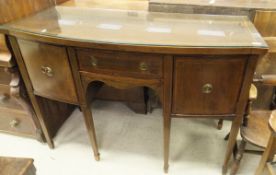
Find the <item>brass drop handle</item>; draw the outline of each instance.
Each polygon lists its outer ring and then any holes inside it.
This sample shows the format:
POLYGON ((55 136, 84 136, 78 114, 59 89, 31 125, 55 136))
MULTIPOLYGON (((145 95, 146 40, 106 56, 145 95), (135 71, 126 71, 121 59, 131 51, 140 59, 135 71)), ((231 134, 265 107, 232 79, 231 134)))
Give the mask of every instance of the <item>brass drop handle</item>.
POLYGON ((90 60, 91 64, 93 67, 97 67, 98 65, 98 61, 94 56, 90 56, 90 60))
POLYGON ((19 125, 19 121, 15 119, 13 120, 9 123, 10 127, 14 128, 18 126, 19 125))
POLYGON ((41 72, 47 76, 49 77, 53 77, 54 73, 52 69, 53 68, 51 68, 47 66, 41 66, 41 72))
POLYGON ((204 85, 203 85, 202 89, 202 93, 206 94, 210 94, 212 92, 213 88, 212 84, 208 83, 204 85))
POLYGON ((139 69, 142 71, 147 71, 148 69, 148 64, 144 62, 141 62, 139 66, 139 69))

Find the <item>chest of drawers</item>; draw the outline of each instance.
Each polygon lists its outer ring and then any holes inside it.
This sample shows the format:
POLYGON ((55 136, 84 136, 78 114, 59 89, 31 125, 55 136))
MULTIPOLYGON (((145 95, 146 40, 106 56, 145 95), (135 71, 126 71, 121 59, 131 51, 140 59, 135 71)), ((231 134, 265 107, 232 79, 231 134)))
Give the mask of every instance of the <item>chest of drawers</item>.
POLYGON ((35 121, 35 116, 32 109, 31 105, 28 101, 24 87, 19 76, 17 68, 11 54, 5 50, 1 50, 0 53, 0 131, 7 133, 18 135, 21 135, 38 139, 42 141, 42 133, 35 121))

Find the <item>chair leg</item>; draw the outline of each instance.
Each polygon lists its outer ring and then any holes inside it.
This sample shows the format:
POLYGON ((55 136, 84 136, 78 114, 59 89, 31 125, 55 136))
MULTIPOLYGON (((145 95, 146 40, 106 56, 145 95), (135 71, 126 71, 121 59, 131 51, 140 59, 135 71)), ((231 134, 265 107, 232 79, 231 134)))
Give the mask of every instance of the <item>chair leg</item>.
POLYGON ((221 119, 218 121, 217 128, 219 130, 221 130, 223 126, 223 119, 221 119))
POLYGON ((267 163, 266 166, 269 174, 272 175, 276 175, 276 174, 271 164, 272 163, 267 163))
POLYGON ((239 149, 238 148, 237 142, 236 142, 234 147, 233 150, 233 157, 235 158, 237 154, 239 149))
POLYGON ((274 134, 271 134, 266 148, 262 156, 261 160, 257 169, 255 173, 255 175, 260 175, 262 174, 265 167, 267 163, 268 162, 272 161, 274 156, 275 151, 274 149, 276 145, 276 140, 273 135, 274 134))
POLYGON ((239 146, 239 148, 234 160, 233 165, 232 164, 230 175, 236 175, 237 172, 239 168, 240 162, 243 156, 244 150, 245 152, 246 142, 243 140, 242 140, 239 146))
POLYGON ((91 140, 92 147, 94 154, 95 160, 98 161, 100 160, 100 155, 98 151, 98 147, 97 144, 95 131, 94 124, 92 116, 92 113, 90 107, 85 105, 86 106, 81 106, 81 110, 82 109, 85 121, 85 122, 89 136, 90 142, 91 140))

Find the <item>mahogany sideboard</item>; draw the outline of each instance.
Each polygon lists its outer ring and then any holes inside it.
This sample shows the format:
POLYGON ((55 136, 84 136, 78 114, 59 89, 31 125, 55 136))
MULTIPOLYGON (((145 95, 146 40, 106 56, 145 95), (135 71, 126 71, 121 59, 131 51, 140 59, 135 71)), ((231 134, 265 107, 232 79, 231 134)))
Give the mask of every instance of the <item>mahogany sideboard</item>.
POLYGON ((230 135, 223 165, 223 172, 226 172, 228 163, 233 149, 248 99, 249 90, 258 58, 266 53, 268 49, 266 44, 251 22, 245 17, 172 14, 124 10, 112 10, 64 7, 55 7, 17 21, 1 26, 0 31, 5 33, 17 62, 35 111, 38 117, 48 143, 50 147, 54 146, 52 139, 48 134, 45 122, 47 117, 38 104, 41 97, 80 106, 82 110, 96 160, 100 160, 90 103, 99 89, 105 84, 120 89, 129 89, 135 87, 148 87, 156 91, 159 96, 163 106, 164 158, 164 170, 168 172, 170 130, 172 118, 198 117, 203 118, 233 119, 230 135))

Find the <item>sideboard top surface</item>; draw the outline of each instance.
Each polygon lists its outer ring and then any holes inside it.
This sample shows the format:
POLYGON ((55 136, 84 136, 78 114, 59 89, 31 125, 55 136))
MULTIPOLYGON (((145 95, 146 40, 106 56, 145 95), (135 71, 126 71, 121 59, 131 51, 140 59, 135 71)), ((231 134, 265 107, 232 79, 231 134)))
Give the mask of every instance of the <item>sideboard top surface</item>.
POLYGON ((267 49, 267 45, 261 36, 247 17, 236 16, 203 15, 163 13, 139 11, 100 9, 92 8, 68 7, 56 6, 23 19, 18 20, 4 25, 0 27, 0 31, 4 32, 11 35, 26 34, 41 37, 55 38, 56 42, 65 41, 82 43, 121 45, 132 47, 143 46, 139 48, 155 49, 158 47, 173 49, 178 48, 207 48, 238 49, 244 52, 248 49, 260 50, 261 53, 267 49), (244 47, 245 51, 242 50, 244 47))
POLYGON ((190 5, 209 6, 216 7, 237 8, 250 9, 269 10, 276 10, 276 1, 274 0, 149 0, 149 3, 168 4, 173 4, 190 5))

